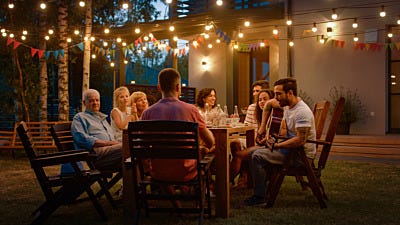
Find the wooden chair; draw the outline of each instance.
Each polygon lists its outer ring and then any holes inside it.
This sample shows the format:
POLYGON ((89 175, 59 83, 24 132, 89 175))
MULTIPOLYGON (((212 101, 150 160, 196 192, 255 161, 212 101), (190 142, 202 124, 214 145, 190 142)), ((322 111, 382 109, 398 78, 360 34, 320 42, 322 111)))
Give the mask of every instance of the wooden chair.
POLYGON ((197 123, 181 121, 138 121, 129 123, 128 130, 129 146, 131 157, 131 166, 138 169, 138 173, 133 173, 133 180, 135 193, 136 211, 134 216, 136 225, 139 221, 139 217, 142 207, 145 211, 147 217, 150 212, 198 213, 199 217, 198 224, 202 224, 203 218, 203 214, 206 213, 211 216, 210 192, 208 175, 210 165, 214 158, 213 154, 202 158, 199 150, 198 127, 197 123), (197 164, 197 176, 193 179, 187 182, 154 180, 146 171, 146 166, 145 162, 157 159, 188 159, 195 160, 197 164), (185 186, 192 187, 192 191, 188 193, 177 193, 171 194, 160 191, 160 187, 166 187, 171 186, 185 186), (172 206, 171 201, 181 201, 188 204, 184 204, 181 208, 172 206), (162 204, 165 200, 167 204, 162 204))
MULTIPOLYGON (((50 131, 58 150, 61 151, 71 150, 75 150, 74 144, 73 137, 71 133, 71 122, 64 122, 66 123, 61 123, 52 125, 50 129, 50 131)), ((103 179, 106 185, 106 189, 109 190, 120 180, 122 179, 122 173, 120 170, 102 171, 104 170, 101 171, 103 178, 103 179)), ((102 196, 104 194, 103 190, 100 190, 96 195, 98 198, 102 196)), ((91 165, 91 169, 95 169, 95 168, 92 163, 91 165)), ((91 153, 95 154, 94 152, 91 153)))
POLYGON ((322 171, 325 167, 333 141, 338 123, 344 107, 345 100, 342 96, 336 103, 327 132, 325 136, 325 140, 307 140, 307 142, 322 146, 322 150, 319 156, 317 167, 314 163, 310 163, 303 148, 292 149, 283 165, 274 165, 269 168, 270 176, 267 194, 267 202, 266 207, 271 207, 273 206, 285 176, 307 177, 307 186, 309 186, 316 198, 317 198, 321 208, 327 208, 325 201, 327 198, 324 187, 321 180, 322 171), (295 161, 299 154, 301 162, 301 164, 297 163, 295 166, 291 162, 295 161))
MULTIPOLYGON (((98 213, 103 220, 107 220, 105 212, 95 196, 91 187, 94 183, 98 183, 102 189, 105 189, 105 185, 101 178, 101 173, 96 170, 87 170, 83 171, 79 169, 77 162, 84 161, 90 163, 90 154, 86 151, 79 151, 79 150, 59 152, 39 155, 36 153, 34 144, 32 144, 32 137, 25 122, 21 122, 17 128, 17 132, 21 140, 30 162, 31 166, 35 173, 37 179, 45 196, 45 202, 38 207, 31 215, 35 218, 31 224, 41 224, 58 208, 62 205, 70 204, 76 201, 78 197, 85 193, 87 194, 95 207, 98 213), (70 163, 74 169, 75 172, 67 175, 49 175, 44 168, 51 166, 59 166, 64 163, 70 163)), ((106 189, 104 191, 108 199, 112 199, 110 194, 106 189)))

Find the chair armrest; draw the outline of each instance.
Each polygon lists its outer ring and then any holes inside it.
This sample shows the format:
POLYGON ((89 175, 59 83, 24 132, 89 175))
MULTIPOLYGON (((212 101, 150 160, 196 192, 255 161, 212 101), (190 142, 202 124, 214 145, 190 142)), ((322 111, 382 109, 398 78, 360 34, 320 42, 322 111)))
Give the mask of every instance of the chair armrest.
POLYGON ((328 142, 323 140, 308 140, 305 142, 310 143, 319 144, 323 145, 327 145, 332 144, 332 142, 328 142))
POLYGON ((81 151, 77 152, 75 151, 71 151, 74 153, 64 152, 59 152, 64 154, 53 155, 47 157, 43 156, 41 157, 31 161, 33 167, 35 165, 42 166, 49 166, 58 165, 66 163, 70 163, 82 161, 86 161, 90 160, 90 156, 88 152, 86 151, 81 151))
POLYGON ((200 161, 200 163, 202 167, 205 171, 208 171, 209 167, 210 169, 211 164, 215 158, 215 154, 213 153, 208 153, 210 154, 206 154, 200 161))
POLYGON ((38 158, 46 158, 56 156, 60 156, 68 154, 83 152, 89 153, 89 151, 88 150, 80 149, 78 150, 70 150, 58 152, 50 153, 46 154, 42 154, 37 157, 38 158))

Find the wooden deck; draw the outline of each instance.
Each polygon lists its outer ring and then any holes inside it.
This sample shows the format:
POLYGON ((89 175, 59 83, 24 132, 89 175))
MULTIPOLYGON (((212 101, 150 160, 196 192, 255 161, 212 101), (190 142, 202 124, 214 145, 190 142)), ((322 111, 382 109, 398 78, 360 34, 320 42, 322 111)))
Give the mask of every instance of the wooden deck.
POLYGON ((395 160, 400 162, 400 134, 390 134, 388 135, 377 136, 359 135, 336 135, 331 151, 331 156, 363 157, 366 158, 372 158, 386 160, 395 160))

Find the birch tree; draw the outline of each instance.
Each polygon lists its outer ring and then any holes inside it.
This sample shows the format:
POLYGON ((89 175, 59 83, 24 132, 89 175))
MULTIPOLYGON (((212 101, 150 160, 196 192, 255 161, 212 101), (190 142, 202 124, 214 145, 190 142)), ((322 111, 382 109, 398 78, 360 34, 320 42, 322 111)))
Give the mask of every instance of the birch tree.
POLYGON ((65 0, 60 0, 58 8, 58 18, 57 23, 58 21, 59 35, 59 46, 63 51, 65 55, 59 55, 58 62, 58 96, 59 102, 58 106, 59 116, 59 121, 69 121, 69 107, 68 78, 68 48, 67 41, 68 19, 67 21, 68 13, 68 9, 65 0))

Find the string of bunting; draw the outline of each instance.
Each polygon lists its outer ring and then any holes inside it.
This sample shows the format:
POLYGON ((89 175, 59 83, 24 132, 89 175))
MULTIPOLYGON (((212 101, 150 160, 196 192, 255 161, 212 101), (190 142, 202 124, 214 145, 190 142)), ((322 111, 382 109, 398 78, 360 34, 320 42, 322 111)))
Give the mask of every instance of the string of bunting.
MULTIPOLYGON (((6 45, 8 46, 13 45, 13 50, 17 49, 21 45, 22 45, 30 49, 32 59, 36 54, 40 60, 44 55, 47 61, 52 54, 56 59, 60 56, 60 57, 64 57, 65 52, 64 49, 54 50, 43 50, 29 46, 12 38, 7 38, 6 45)), ((92 47, 94 53, 98 55, 107 56, 105 55, 110 55, 115 59, 115 50, 113 49, 99 47, 93 44, 92 47)), ((122 48, 122 52, 123 52, 126 59, 129 50, 135 51, 135 47, 137 48, 144 44, 141 36, 132 43, 122 48)), ((176 55, 182 56, 187 54, 186 48, 181 48, 176 51, 172 52, 176 55)), ((82 52, 84 49, 84 41, 67 47, 69 48, 78 47, 82 52)), ((161 44, 154 36, 151 40, 155 47, 157 47, 161 44)), ((170 46, 166 46, 165 49, 168 53, 172 49, 170 46)))

